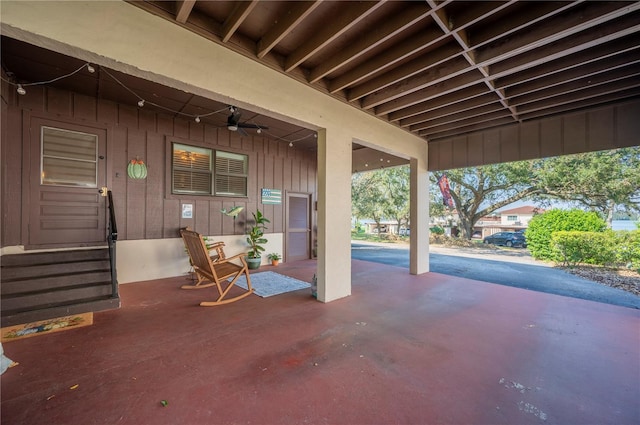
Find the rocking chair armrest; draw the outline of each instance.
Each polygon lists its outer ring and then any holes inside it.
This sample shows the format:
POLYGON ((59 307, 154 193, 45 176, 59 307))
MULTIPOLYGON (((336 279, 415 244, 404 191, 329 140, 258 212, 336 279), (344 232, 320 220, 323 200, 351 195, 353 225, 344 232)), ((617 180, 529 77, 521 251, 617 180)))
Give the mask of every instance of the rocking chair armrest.
POLYGON ((239 253, 239 254, 229 257, 224 258, 226 259, 220 260, 217 263, 217 264, 229 262, 233 260, 240 259, 244 259, 242 258, 248 255, 248 253, 239 253))

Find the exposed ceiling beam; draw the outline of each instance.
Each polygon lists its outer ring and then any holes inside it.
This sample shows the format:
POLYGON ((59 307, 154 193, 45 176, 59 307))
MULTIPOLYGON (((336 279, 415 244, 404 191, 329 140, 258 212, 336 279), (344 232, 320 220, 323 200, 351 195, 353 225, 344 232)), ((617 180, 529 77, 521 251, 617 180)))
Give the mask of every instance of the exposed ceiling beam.
POLYGON ((180 23, 186 23, 196 1, 197 0, 176 0, 176 21, 180 23))
POLYGON ((505 95, 509 98, 544 89, 588 76, 592 76, 601 73, 611 71, 615 69, 640 62, 640 48, 631 51, 593 62, 589 62, 581 66, 574 67, 548 75, 543 74, 538 78, 505 89, 505 95))
POLYGON ((318 0, 314 1, 307 1, 294 3, 292 8, 288 10, 286 15, 282 19, 278 20, 275 24, 259 41, 257 47, 257 57, 262 58, 279 42, 285 37, 315 9, 321 4, 321 1, 318 0))
POLYGON ((519 32, 482 48, 477 51, 478 62, 484 64, 490 64, 502 61, 540 47, 548 46, 552 43, 562 39, 571 41, 571 36, 629 13, 630 10, 639 10, 640 2, 631 3, 603 2, 585 2, 580 7, 571 9, 566 12, 544 21, 535 26, 519 32))
POLYGON ((469 64, 464 58, 458 56, 440 65, 436 68, 431 68, 427 71, 423 72, 409 80, 394 84, 394 85, 378 91, 364 98, 362 105, 363 108, 368 109, 399 98, 446 80, 453 78, 466 72, 470 69, 469 64))
POLYGON ((237 2, 237 4, 230 15, 225 20, 222 26, 222 31, 221 38, 223 43, 227 43, 253 9, 258 4, 258 0, 253 0, 251 1, 243 1, 237 2))
POLYGON ((363 20, 380 7, 385 4, 385 1, 353 2, 343 2, 341 7, 343 7, 343 13, 335 17, 331 22, 327 22, 322 28, 286 58, 284 68, 285 72, 289 72, 310 57, 363 20))
POLYGON ((356 86, 349 90, 347 95, 348 101, 354 101, 370 94, 416 75, 430 68, 438 65, 458 55, 461 51, 460 47, 455 43, 449 43, 441 47, 408 62, 366 82, 356 86))
POLYGON ((391 121, 396 121, 422 113, 426 109, 435 108, 448 105, 452 105, 472 98, 480 95, 487 94, 487 87, 482 83, 478 83, 470 87, 453 92, 447 95, 439 96, 437 98, 426 101, 389 113, 388 118, 391 121))
POLYGON ((561 105, 551 108, 538 110, 528 113, 524 113, 520 115, 521 119, 528 120, 559 114, 574 110, 578 110, 603 104, 614 102, 618 102, 623 100, 640 96, 640 88, 635 88, 627 90, 614 92, 592 97, 568 104, 561 105))
MULTIPOLYGON (((391 67, 397 63, 419 52, 424 51, 434 44, 443 39, 446 35, 434 25, 426 30, 420 32, 414 36, 402 40, 382 54, 377 56, 334 79, 329 84, 329 92, 334 93, 356 83, 365 78, 378 73, 382 73, 386 69, 391 67)), ((401 68, 405 68, 404 64, 401 68)))
POLYGON ((493 120, 487 123, 480 123, 457 128, 456 129, 438 133, 420 132, 420 136, 428 138, 430 142, 436 139, 451 137, 482 130, 485 130, 502 126, 515 123, 516 121, 511 117, 505 117, 499 119, 493 120))
POLYGON ((613 56, 619 54, 623 56, 629 51, 640 48, 637 39, 637 35, 629 35, 619 40, 615 39, 592 48, 586 51, 575 52, 569 55, 540 64, 515 73, 498 78, 495 81, 496 86, 500 88, 505 88, 541 78, 547 77, 552 74, 557 73, 598 60, 607 60, 613 56))
POLYGON ((486 105, 479 106, 479 107, 457 112, 453 114, 441 116, 436 119, 418 123, 410 126, 410 131, 415 132, 447 124, 456 123, 476 117, 485 116, 490 113, 494 113, 497 111, 502 111, 503 113, 510 114, 505 109, 501 102, 497 101, 486 105))
POLYGON ((508 14, 508 19, 500 19, 478 29, 473 28, 473 40, 472 47, 477 48, 481 46, 492 42, 528 27, 534 25, 562 12, 581 3, 586 0, 584 0, 570 2, 552 1, 543 1, 530 3, 528 9, 524 12, 518 9, 519 3, 514 3, 513 12, 508 14))
POLYGON ((431 8, 423 3, 417 3, 406 8, 399 14, 395 16, 387 18, 380 24, 376 31, 360 38, 358 40, 335 56, 319 65, 310 72, 309 83, 315 83, 333 71, 343 66, 375 48, 384 42, 389 40, 423 19, 430 14, 431 8))
POLYGON ((458 113, 462 113, 494 103, 498 103, 499 99, 495 93, 487 93, 482 95, 473 97, 467 100, 442 106, 436 107, 429 109, 425 109, 425 112, 400 120, 399 125, 403 127, 407 127, 416 124, 441 118, 446 121, 450 117, 454 117, 458 113))
POLYGON ((626 90, 637 89, 639 82, 637 77, 630 77, 625 79, 619 80, 608 84, 604 84, 597 87, 591 87, 581 90, 569 93, 565 93, 555 96, 535 101, 518 106, 518 110, 522 114, 530 113, 535 111, 542 110, 562 105, 569 105, 578 101, 603 95, 610 93, 619 92, 626 90))
POLYGON ((475 69, 442 82, 436 85, 425 88, 383 104, 375 108, 375 114, 380 115, 396 111, 428 100, 472 86, 482 80, 482 76, 475 69))

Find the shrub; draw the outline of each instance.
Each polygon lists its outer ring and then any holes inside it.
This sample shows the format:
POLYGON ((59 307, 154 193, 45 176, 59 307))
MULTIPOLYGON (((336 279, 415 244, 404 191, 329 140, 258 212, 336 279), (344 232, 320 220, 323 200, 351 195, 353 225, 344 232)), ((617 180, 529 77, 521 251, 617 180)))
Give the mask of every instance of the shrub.
POLYGON ((435 225, 437 226, 430 227, 429 231, 430 229, 431 234, 438 235, 444 235, 445 232, 443 228, 439 226, 435 225))
POLYGON ((560 261, 566 266, 574 266, 581 263, 587 264, 604 265, 613 265, 616 260, 616 237, 614 233, 610 231, 604 232, 559 231, 553 233, 551 237, 553 256, 560 261))
POLYGON ((552 247, 551 237, 554 232, 565 231, 601 232, 605 230, 606 226, 605 222, 594 212, 587 212, 579 210, 561 210, 555 209, 533 217, 529 224, 525 234, 529 250, 534 258, 545 260, 564 261, 552 247))
POLYGON ((622 231, 616 232, 616 260, 625 267, 633 269, 640 273, 640 228, 639 230, 627 231, 622 231))

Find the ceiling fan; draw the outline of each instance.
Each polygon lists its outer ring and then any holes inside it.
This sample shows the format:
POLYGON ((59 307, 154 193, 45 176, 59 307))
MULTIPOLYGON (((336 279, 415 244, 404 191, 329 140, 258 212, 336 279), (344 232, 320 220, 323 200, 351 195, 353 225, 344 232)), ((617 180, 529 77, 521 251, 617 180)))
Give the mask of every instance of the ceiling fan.
POLYGON ((268 127, 260 126, 256 124, 244 122, 245 123, 241 123, 240 120, 242 112, 234 106, 230 106, 229 109, 231 113, 227 119, 227 129, 231 131, 236 131, 244 135, 244 136, 248 136, 247 132, 243 129, 249 128, 253 129, 257 129, 258 134, 263 130, 269 129, 268 127))

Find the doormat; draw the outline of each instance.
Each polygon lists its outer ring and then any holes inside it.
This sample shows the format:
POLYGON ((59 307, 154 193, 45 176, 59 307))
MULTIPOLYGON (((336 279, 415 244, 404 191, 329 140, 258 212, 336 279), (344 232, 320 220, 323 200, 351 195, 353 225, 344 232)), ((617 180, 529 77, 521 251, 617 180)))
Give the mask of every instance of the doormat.
MULTIPOLYGON (((311 285, 309 283, 287 276, 277 273, 268 271, 252 274, 250 275, 251 279, 251 283, 255 294, 261 297, 268 297, 302 289, 308 289, 311 285)), ((242 274, 235 283, 242 288, 247 289, 246 277, 242 274)))
POLYGON ((1 329, 1 342, 3 343, 19 339, 66 330, 70 328, 74 328, 91 325, 93 324, 93 312, 88 312, 69 316, 45 320, 18 325, 10 326, 1 329))

